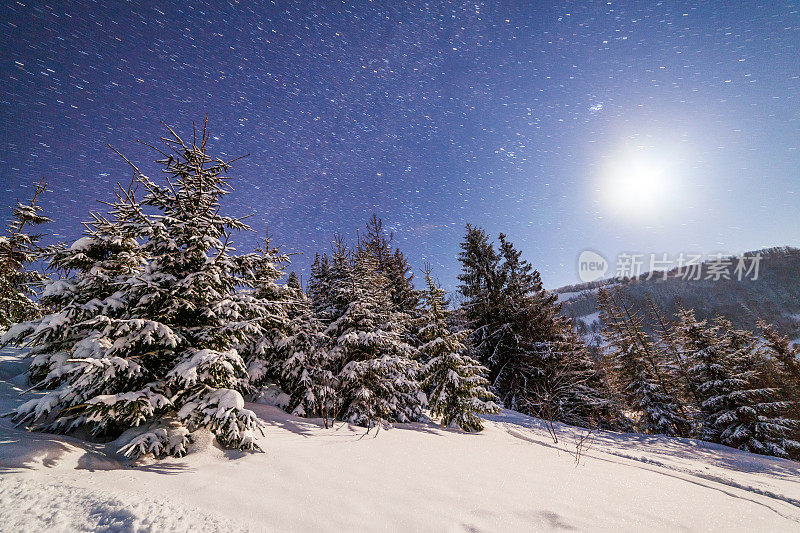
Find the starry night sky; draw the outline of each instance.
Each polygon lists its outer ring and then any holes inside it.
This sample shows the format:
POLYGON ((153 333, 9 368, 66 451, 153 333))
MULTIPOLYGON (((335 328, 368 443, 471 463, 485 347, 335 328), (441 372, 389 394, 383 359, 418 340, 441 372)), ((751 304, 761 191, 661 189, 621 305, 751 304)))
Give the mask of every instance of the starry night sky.
POLYGON ((621 251, 731 253, 779 244, 800 245, 800 5, 796 1, 626 2, 429 2, 60 2, 4 2, 0 10, 0 124, 0 198, 6 220, 10 202, 28 197, 33 184, 44 175, 53 191, 44 200, 60 239, 76 238, 96 199, 109 199, 114 183, 130 181, 130 168, 105 146, 109 142, 156 178, 153 154, 134 141, 151 141, 163 133, 161 119, 191 138, 191 128, 208 114, 212 134, 211 153, 225 158, 251 154, 231 169, 235 191, 228 199, 229 212, 240 215, 258 213, 248 221, 258 232, 238 239, 244 251, 269 227, 275 242, 296 253, 295 268, 305 271, 315 251, 326 250, 336 230, 350 237, 376 211, 417 270, 428 260, 448 289, 456 287, 458 245, 467 221, 510 236, 552 287, 577 282, 576 256, 587 247, 610 257, 621 251), (668 163, 669 191, 657 212, 627 215, 604 200, 604 170, 630 150, 647 152, 668 163))

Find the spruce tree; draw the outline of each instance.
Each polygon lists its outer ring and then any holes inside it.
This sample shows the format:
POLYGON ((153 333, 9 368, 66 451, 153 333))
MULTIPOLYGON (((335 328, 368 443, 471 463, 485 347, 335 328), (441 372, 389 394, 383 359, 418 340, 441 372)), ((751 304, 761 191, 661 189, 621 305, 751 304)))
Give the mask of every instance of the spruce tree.
POLYGON ((405 317, 392 309, 387 280, 378 272, 373 257, 364 253, 357 253, 351 258, 340 245, 332 258, 331 271, 333 297, 331 309, 342 313, 330 322, 325 332, 331 343, 330 355, 340 369, 335 379, 339 418, 355 424, 372 427, 383 422, 405 422, 418 420, 426 401, 418 380, 420 370, 418 362, 412 358, 415 350, 403 340, 405 317))
POLYGON ((531 415, 583 426, 609 425, 616 418, 614 406, 605 387, 601 374, 585 345, 577 335, 570 320, 562 316, 556 296, 543 288, 539 273, 521 258, 521 254, 504 235, 500 235, 500 250, 496 251, 483 230, 468 225, 459 260, 463 263, 459 289, 464 298, 463 311, 468 327, 473 330, 472 340, 478 359, 490 369, 490 380, 504 405, 531 415))
POLYGON ((681 347, 693 363, 691 373, 701 400, 702 425, 699 436, 704 439, 755 453, 785 457, 795 452, 800 445, 792 437, 796 422, 782 416, 788 405, 775 397, 775 390, 763 386, 758 375, 758 360, 761 355, 758 341, 748 332, 734 329, 729 321, 719 317, 712 325, 695 319, 693 311, 680 310, 677 330, 681 347))
POLYGON ((800 451, 800 444, 794 438, 798 428, 798 421, 789 417, 790 402, 780 398, 778 389, 769 386, 764 375, 765 352, 759 340, 749 331, 735 329, 729 320, 717 316, 714 324, 719 328, 722 350, 726 354, 731 373, 729 379, 718 388, 720 396, 707 400, 714 410, 709 421, 719 432, 720 443, 756 453, 781 457, 790 457, 800 451))
POLYGON ((299 279, 297 274, 293 269, 290 273, 287 279, 286 285, 291 289, 296 290, 300 290, 302 287, 299 279))
POLYGON ((533 297, 528 325, 529 333, 524 344, 526 351, 540 361, 539 366, 543 371, 540 378, 526 388, 534 393, 526 392, 526 401, 535 408, 529 414, 552 420, 592 429, 598 428, 625 429, 626 422, 607 387, 598 363, 594 361, 587 347, 574 328, 570 319, 560 314, 560 307, 551 293, 544 291, 533 297))
POLYGON ((479 431, 484 428, 478 414, 493 413, 499 411, 493 400, 497 399, 488 389, 489 383, 485 376, 487 369, 468 355, 464 342, 469 333, 465 330, 452 332, 447 323, 448 313, 444 290, 436 284, 431 276, 430 267, 425 268, 425 279, 428 289, 425 295, 425 304, 419 336, 424 343, 420 348, 421 356, 427 359, 423 372, 425 376, 425 386, 428 391, 429 407, 432 414, 441 418, 442 424, 446 426, 454 425, 465 431, 479 431))
POLYGON ((328 310, 332 304, 331 274, 328 256, 325 254, 316 254, 315 259, 311 267, 311 275, 308 284, 308 294, 314 314, 323 321, 329 314, 328 310))
POLYGON ((42 207, 35 202, 46 189, 46 184, 43 180, 36 186, 32 200, 26 204, 19 202, 12 208, 13 220, 9 225, 5 236, 0 236, 0 335, 6 332, 12 324, 33 319, 40 315, 42 310, 36 299, 36 291, 43 285, 47 278, 41 273, 30 269, 31 264, 37 260, 41 251, 38 245, 41 235, 28 233, 27 229, 52 221, 42 214, 42 207))
POLYGON ((639 364, 633 379, 626 387, 631 407, 641 413, 637 426, 638 430, 644 433, 673 436, 686 434, 687 421, 678 413, 672 398, 667 395, 649 370, 646 365, 639 364))
POLYGON ((110 218, 98 213, 91 213, 92 221, 85 223, 85 234, 69 246, 59 245, 50 246, 42 253, 50 269, 59 273, 59 279, 46 281, 39 301, 40 305, 51 312, 41 318, 17 324, 6 333, 2 342, 28 347, 27 356, 32 359, 28 372, 30 384, 39 389, 52 389, 62 384, 69 370, 75 366, 70 360, 83 358, 96 352, 91 339, 96 333, 92 320, 105 316, 119 316, 124 305, 122 292, 126 280, 141 269, 146 260, 137 240, 138 232, 129 224, 122 224, 133 219, 139 220, 139 209, 133 197, 134 189, 133 185, 127 189, 119 188, 115 191, 116 200, 109 204, 110 218))
POLYGON ((791 397, 793 401, 800 401, 800 359, 800 346, 790 343, 788 337, 781 335, 774 326, 763 321, 759 321, 757 325, 764 340, 764 347, 771 359, 777 362, 779 378, 787 397, 791 397))
POLYGON ((278 284, 284 274, 284 266, 290 262, 288 256, 272 245, 268 234, 254 252, 236 257, 235 261, 238 267, 241 284, 250 291, 238 295, 251 309, 250 313, 257 317, 253 334, 246 336, 243 344, 237 346, 238 351, 243 359, 247 368, 249 384, 254 388, 265 384, 266 380, 278 378, 282 372, 279 346, 285 345, 285 340, 290 334, 290 316, 292 309, 299 297, 299 292, 286 285, 278 284))
POLYGON ((655 345, 643 329, 642 319, 622 303, 618 303, 613 295, 601 288, 598 292, 598 303, 601 310, 601 318, 604 324, 603 337, 611 347, 611 356, 616 363, 615 368, 623 387, 622 392, 628 406, 639 414, 637 429, 643 433, 686 436, 688 432, 688 423, 682 414, 676 400, 670 393, 662 378, 661 365, 662 356, 656 352, 655 345))
POLYGON ((417 310, 420 299, 420 295, 413 285, 413 272, 406 258, 398 247, 392 248, 393 235, 391 233, 387 236, 383 228, 382 220, 374 213, 366 226, 366 233, 360 244, 362 252, 371 256, 377 271, 386 278, 391 302, 395 310, 412 316, 417 310))
MULTIPOLYGON (((288 277, 286 284, 280 291, 289 321, 279 330, 281 335, 271 344, 273 355, 269 360, 271 364, 270 376, 289 397, 288 409, 293 415, 309 417, 318 416, 323 418, 326 426, 334 414, 335 404, 335 394, 333 388, 333 363, 329 357, 329 340, 324 333, 324 328, 316 314, 310 296, 303 291, 298 277, 293 270, 288 277)), ((311 272, 319 272, 320 259, 318 254, 311 272)), ((312 276, 313 284, 317 284, 317 279, 312 276)))
MULTIPOLYGON (((344 314, 355 297, 356 276, 355 271, 355 258, 349 249, 342 236, 337 234, 334 238, 331 257, 326 266, 327 270, 325 286, 321 286, 319 304, 315 303, 318 317, 326 327, 339 318, 344 314)), ((369 275, 378 273, 373 272, 369 275)))
POLYGON ((689 362, 684 354, 680 350, 674 323, 665 317, 662 309, 652 298, 648 296, 648 305, 655 338, 656 350, 660 350, 665 356, 664 364, 665 372, 664 377, 674 393, 682 414, 690 425, 687 431, 691 432, 696 423, 700 410, 701 401, 689 372, 689 362))
MULTIPOLYGON (((791 344, 788 338, 778 333, 775 327, 760 320, 757 324, 763 340, 761 348, 765 354, 762 360, 762 372, 767 383, 777 391, 777 397, 788 404, 784 416, 794 421, 800 421, 800 363, 798 357, 800 350, 797 344, 791 344)), ((791 439, 800 442, 800 424, 796 424, 791 434, 791 439)), ((790 450, 791 457, 796 460, 800 457, 800 450, 790 450)))
POLYGON ((460 283, 458 289, 463 297, 462 311, 468 328, 472 330, 472 343, 477 359, 490 369, 491 381, 495 379, 495 368, 498 368, 498 352, 497 347, 501 340, 497 336, 497 332, 502 331, 498 318, 501 299, 496 277, 500 258, 483 229, 467 224, 465 239, 460 245, 462 250, 459 254, 459 260, 462 264, 462 271, 458 276, 460 283))
POLYGON ((288 337, 284 338, 279 346, 279 382, 282 390, 290 397, 289 410, 292 414, 309 417, 317 416, 323 418, 326 428, 329 421, 334 415, 336 404, 333 369, 334 363, 329 356, 330 343, 328 337, 324 334, 322 324, 315 316, 308 297, 301 292, 297 295, 292 311, 292 318, 288 337))
MULTIPOLYGON (((146 190, 141 204, 126 197, 112 232, 120 234, 119 244, 134 249, 129 258, 134 264, 140 257, 147 263, 111 280, 114 293, 76 306, 73 302, 41 320, 50 331, 44 337, 36 324, 17 339, 41 350, 61 337, 68 352, 68 366, 58 388, 19 407, 16 418, 35 427, 69 431, 84 427, 93 434, 115 437, 126 431, 120 452, 128 456, 186 454, 191 431, 204 427, 212 432, 221 445, 243 449, 257 449, 252 433, 263 424, 244 405, 242 394, 248 386, 245 364, 235 347, 262 333, 258 320, 262 307, 249 295, 241 296, 236 288, 249 283, 253 276, 241 274, 242 264, 232 255, 231 232, 249 229, 242 221, 220 214, 220 201, 228 191, 226 173, 231 163, 209 157, 204 149, 210 136, 204 127, 201 144, 186 144, 172 129, 164 140, 162 169, 167 185, 158 185, 134 167, 138 184, 146 190), (78 340, 75 332, 59 325, 71 320, 80 327, 78 340), (83 315, 81 322, 75 322, 74 315, 83 315)), ((109 260, 122 271, 133 265, 120 265, 107 250, 97 250, 102 256, 87 255, 87 262, 109 260)), ((86 276, 69 278, 60 293, 100 274, 94 265, 86 276)), ((91 250, 97 244, 90 234, 74 251, 91 250)))

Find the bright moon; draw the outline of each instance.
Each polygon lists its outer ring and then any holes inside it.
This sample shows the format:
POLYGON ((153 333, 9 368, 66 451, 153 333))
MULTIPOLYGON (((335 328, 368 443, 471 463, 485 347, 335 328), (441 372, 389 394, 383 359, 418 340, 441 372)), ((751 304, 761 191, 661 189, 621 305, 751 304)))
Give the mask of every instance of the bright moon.
POLYGON ((623 216, 634 216, 653 215, 662 210, 667 202, 669 174, 669 165, 665 158, 642 151, 635 151, 621 154, 610 161, 605 170, 601 190, 605 198, 605 204, 623 216))

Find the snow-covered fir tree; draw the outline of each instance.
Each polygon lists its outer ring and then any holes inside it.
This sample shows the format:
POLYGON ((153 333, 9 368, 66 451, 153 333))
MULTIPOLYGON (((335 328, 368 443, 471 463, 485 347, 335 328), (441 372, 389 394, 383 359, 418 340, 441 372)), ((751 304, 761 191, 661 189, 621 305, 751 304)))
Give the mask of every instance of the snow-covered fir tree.
POLYGON ((711 397, 715 396, 715 388, 727 378, 729 370, 726 355, 722 350, 718 328, 707 321, 697 319, 694 310, 681 307, 677 313, 673 333, 676 348, 688 367, 689 387, 697 401, 698 412, 696 416, 694 432, 695 436, 704 440, 717 441, 718 435, 710 422, 707 401, 711 397))
MULTIPOLYGON (((784 416, 794 421, 800 421, 800 359, 800 346, 790 343, 788 337, 781 335, 774 326, 759 320, 758 326, 763 342, 761 348, 765 354, 762 360, 762 370, 768 384, 777 390, 777 397, 788 404, 784 416)), ((796 424, 791 434, 791 439, 800 442, 800 424, 796 424)), ((790 456, 796 460, 800 459, 800 450, 790 450, 790 456)))
POLYGON ((420 348, 420 356, 426 360, 423 372, 425 376, 425 384, 428 395, 428 403, 431 414, 441 418, 441 423, 446 426, 454 425, 465 431, 479 431, 484 428, 478 414, 493 413, 498 411, 495 395, 489 391, 489 383, 485 376, 488 371, 485 367, 470 357, 464 343, 469 334, 467 330, 452 332, 448 325, 448 312, 445 292, 432 278, 430 268, 426 266, 425 275, 427 290, 424 296, 425 303, 419 336, 423 343, 420 348))
POLYGON ((138 235, 135 225, 122 223, 139 217, 140 213, 133 197, 133 187, 115 190, 116 200, 110 204, 110 218, 97 213, 91 213, 92 221, 84 224, 86 234, 69 246, 55 245, 48 248, 43 255, 52 270, 60 274, 59 279, 47 281, 40 297, 40 304, 52 312, 40 318, 15 325, 4 335, 3 342, 26 347, 32 362, 28 371, 30 384, 39 389, 51 389, 61 385, 68 371, 76 366, 69 360, 82 359, 94 353, 93 341, 97 333, 92 321, 99 316, 119 316, 122 311, 124 285, 128 278, 144 266, 145 256, 136 239, 138 235))
POLYGON ((310 288, 310 295, 317 316, 326 328, 345 313, 354 298, 355 290, 354 257, 341 235, 335 235, 330 259, 323 255, 324 262, 320 265, 323 269, 317 274, 312 271, 312 282, 310 288))
POLYGON ((730 321, 722 317, 716 317, 715 324, 719 329, 722 348, 729 361, 732 379, 727 383, 723 383, 721 389, 727 393, 724 398, 711 399, 707 402, 716 410, 709 421, 720 431, 720 441, 724 444, 751 452, 782 457, 796 456, 800 449, 800 443, 795 440, 799 421, 791 418, 790 413, 791 403, 786 399, 781 398, 779 389, 772 387, 765 378, 766 355, 760 340, 750 331, 735 329, 730 321), (731 388, 726 391, 726 384, 731 388))
POLYGON ((271 378, 278 378, 282 372, 280 351, 290 333, 290 315, 300 295, 298 291, 278 282, 284 276, 284 266, 290 262, 288 256, 272 245, 268 234, 254 252, 236 257, 240 278, 249 291, 238 295, 240 299, 246 300, 251 309, 251 313, 256 317, 257 333, 245 337, 245 342, 237 348, 246 365, 249 383, 253 387, 259 387, 271 378))
MULTIPOLYGON (((16 413, 17 419, 41 428, 69 431, 84 427, 94 435, 122 436, 120 452, 128 456, 185 454, 192 430, 208 428, 223 446, 255 450, 254 433, 262 424, 251 411, 245 409, 241 393, 248 385, 245 364, 235 347, 262 333, 258 321, 261 306, 249 294, 242 298, 236 288, 249 282, 250 277, 240 275, 241 265, 232 254, 230 231, 249 229, 242 221, 220 214, 220 201, 227 192, 226 173, 231 163, 209 157, 204 149, 210 136, 204 128, 201 144, 187 144, 170 129, 160 161, 167 185, 159 185, 135 169, 137 183, 146 190, 141 204, 127 198, 118 209, 125 212, 102 235, 120 233, 120 245, 133 248, 131 263, 144 259, 145 266, 109 279, 114 294, 77 304, 63 293, 78 289, 85 280, 99 281, 97 264, 52 290, 62 295, 68 304, 37 323, 22 327, 16 339, 37 349, 68 350, 68 364, 59 387, 21 406, 16 413), (74 332, 65 323, 79 326, 78 341, 74 332), (84 315, 79 323, 71 315, 84 315), (63 348, 54 342, 64 338, 63 348)), ((98 243, 91 233, 72 250, 91 252, 98 243)), ((97 250, 101 257, 86 253, 86 263, 99 263, 112 257, 107 248, 97 250)), ((134 267, 111 259, 115 269, 134 267)))
POLYGON ((41 235, 29 233, 31 228, 52 221, 43 214, 43 208, 36 203, 38 198, 47 188, 43 180, 36 186, 32 200, 27 203, 18 202, 12 209, 13 218, 7 229, 6 235, 0 237, 0 335, 6 332, 12 324, 33 319, 41 314, 41 308, 35 297, 37 289, 41 288, 47 278, 40 272, 29 268, 38 259, 41 251, 38 245, 41 235))
POLYGON ((299 290, 302 288, 300 280, 296 272, 292 270, 287 278, 286 284, 288 288, 295 290, 299 290))
POLYGON ((602 336, 611 348, 609 355, 615 362, 615 368, 621 382, 623 395, 629 407, 640 415, 635 426, 643 433, 688 436, 689 423, 681 413, 678 403, 669 392, 662 377, 664 372, 661 366, 662 356, 656 352, 656 347, 643 329, 642 319, 622 303, 617 302, 617 297, 605 290, 600 288, 597 298, 604 327, 602 336))
POLYGON ((458 256, 462 266, 462 271, 458 276, 460 283, 458 289, 464 299, 461 309, 466 325, 472 331, 471 342, 477 359, 489 368, 491 381, 496 377, 495 371, 499 362, 497 358, 500 353, 496 348, 500 341, 496 333, 501 330, 499 309, 501 302, 496 276, 500 258, 483 229, 467 224, 465 239, 460 245, 462 249, 458 256))
POLYGON ((393 311, 387 281, 377 270, 373 257, 358 250, 351 256, 340 243, 331 260, 331 304, 325 318, 330 320, 325 332, 330 339, 330 356, 340 369, 335 379, 338 417, 352 423, 372 427, 383 422, 405 422, 419 420, 426 399, 419 382, 420 365, 413 357, 414 349, 402 340, 406 318, 400 313, 393 311))
POLYGON ((701 401, 702 425, 699 436, 704 439, 755 453, 786 457, 796 452, 800 444, 792 439, 797 422, 783 416, 788 406, 786 402, 776 399, 775 390, 764 386, 758 373, 760 352, 759 342, 751 333, 734 329, 728 320, 718 318, 711 326, 705 321, 697 321, 692 310, 680 310, 677 329, 681 348, 693 363, 691 371, 701 401))
POLYGON ((763 321, 758 321, 758 327, 764 342, 763 347, 771 361, 775 362, 778 383, 784 391, 784 396, 794 402, 800 402, 800 346, 791 343, 788 337, 781 335, 774 326, 763 321))
POLYGON ((413 272, 401 250, 397 247, 392 247, 393 237, 391 233, 387 235, 384 230, 382 220, 373 214, 366 226, 366 232, 361 241, 362 252, 371 256, 377 271, 386 278, 391 301, 395 309, 408 315, 414 315, 417 311, 420 299, 420 295, 413 285, 413 272))
POLYGON ((316 416, 322 418, 326 427, 335 414, 336 404, 336 396, 334 386, 334 362, 330 357, 330 342, 313 310, 308 296, 301 292, 297 293, 291 316, 289 335, 283 339, 279 346, 279 378, 280 388, 290 397, 288 409, 292 414, 309 417, 316 416))
POLYGON ((601 370, 573 326, 571 320, 561 315, 557 304, 551 294, 547 292, 547 296, 540 295, 532 306, 529 330, 533 333, 524 340, 522 352, 533 361, 538 360, 541 371, 540 378, 529 383, 525 390, 532 391, 525 393, 524 404, 528 405, 530 414, 552 420, 587 428, 627 429, 627 421, 609 391, 601 370))
POLYGON ((311 266, 311 274, 308 283, 307 293, 314 313, 321 321, 330 315, 328 309, 332 304, 331 300, 332 296, 331 279, 329 259, 327 255, 317 253, 314 261, 311 266))
POLYGON ((666 317, 663 310, 652 297, 648 297, 649 316, 654 333, 654 342, 657 349, 666 356, 663 362, 665 373, 663 377, 670 386, 670 390, 674 393, 679 406, 689 425, 688 430, 691 434, 699 416, 701 402, 690 373, 690 363, 679 348, 678 336, 674 322, 666 317))
MULTIPOLYGON (((292 270, 284 287, 276 287, 283 299, 280 303, 284 304, 288 303, 287 312, 288 321, 285 326, 275 332, 281 334, 273 344, 270 377, 288 397, 287 410, 293 414, 307 417, 318 416, 323 418, 326 426, 333 416, 335 407, 335 392, 333 388, 333 364, 329 357, 329 340, 325 334, 323 325, 317 317, 310 298, 302 289, 298 276, 292 270)), ((314 262, 318 265, 319 255, 314 262)))

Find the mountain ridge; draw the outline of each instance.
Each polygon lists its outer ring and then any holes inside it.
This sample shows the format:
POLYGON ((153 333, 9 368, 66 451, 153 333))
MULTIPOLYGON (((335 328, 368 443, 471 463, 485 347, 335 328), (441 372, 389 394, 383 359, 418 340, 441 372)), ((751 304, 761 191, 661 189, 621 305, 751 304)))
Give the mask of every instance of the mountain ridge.
POLYGON ((661 272, 646 272, 631 278, 615 277, 561 287, 554 290, 562 305, 562 312, 575 321, 576 326, 584 334, 596 333, 600 328, 596 294, 600 287, 616 290, 636 312, 646 316, 651 298, 669 318, 681 307, 694 309, 699 319, 712 319, 717 315, 723 315, 733 322, 735 327, 755 331, 759 319, 772 324, 783 334, 793 339, 800 337, 800 248, 784 246, 759 249, 741 255, 748 260, 760 255, 759 271, 756 280, 745 276, 740 280, 730 271, 730 279, 707 277, 713 261, 702 261, 700 279, 682 279, 686 271, 678 268, 668 270, 666 280, 661 272))

